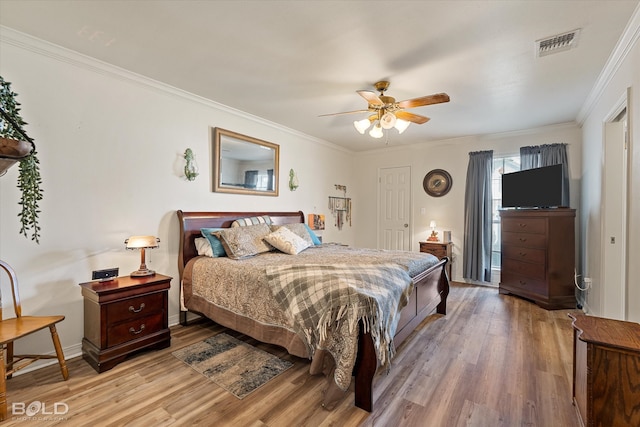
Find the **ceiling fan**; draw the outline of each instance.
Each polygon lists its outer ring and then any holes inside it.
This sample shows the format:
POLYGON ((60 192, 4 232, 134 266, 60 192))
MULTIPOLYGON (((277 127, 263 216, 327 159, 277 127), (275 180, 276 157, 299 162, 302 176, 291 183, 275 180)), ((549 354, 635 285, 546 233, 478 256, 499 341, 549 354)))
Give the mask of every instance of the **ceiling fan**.
POLYGON ((368 112, 373 113, 365 119, 353 122, 357 131, 363 135, 372 123, 373 127, 369 133, 373 138, 380 138, 384 135, 382 129, 390 129, 394 127, 402 134, 411 123, 422 124, 431 120, 427 117, 405 111, 405 109, 413 108, 440 103, 449 102, 450 98, 446 93, 440 93, 396 102, 395 98, 384 94, 390 85, 390 81, 379 81, 373 85, 380 95, 378 95, 371 91, 361 90, 356 92, 368 102, 367 109, 320 115, 327 116, 368 112))

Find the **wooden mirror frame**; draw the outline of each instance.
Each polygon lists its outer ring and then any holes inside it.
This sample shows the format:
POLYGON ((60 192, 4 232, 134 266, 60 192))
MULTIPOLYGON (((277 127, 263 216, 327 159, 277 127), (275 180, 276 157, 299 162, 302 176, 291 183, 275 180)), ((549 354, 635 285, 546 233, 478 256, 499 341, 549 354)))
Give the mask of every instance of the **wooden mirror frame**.
MULTIPOLYGON (((269 196, 278 196, 279 192, 279 145, 220 128, 213 128, 212 137, 214 147, 213 152, 212 166, 213 176, 213 192, 240 194, 260 195, 269 196), (223 182, 222 176, 223 168, 223 150, 225 143, 242 145, 247 144, 255 144, 258 148, 262 147, 267 148, 266 152, 273 151, 273 172, 272 189, 262 190, 244 187, 244 183, 231 184, 223 182)), ((268 157, 260 158, 256 158, 251 161, 258 162, 269 161, 268 157)))

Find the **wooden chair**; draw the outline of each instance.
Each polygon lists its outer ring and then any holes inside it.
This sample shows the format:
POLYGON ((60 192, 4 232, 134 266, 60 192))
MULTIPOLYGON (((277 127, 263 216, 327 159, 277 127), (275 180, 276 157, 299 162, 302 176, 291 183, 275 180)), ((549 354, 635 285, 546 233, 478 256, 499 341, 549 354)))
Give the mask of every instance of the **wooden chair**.
POLYGON ((0 259, 0 267, 5 270, 10 280, 13 298, 15 318, 2 319, 2 307, 0 303, 0 421, 5 420, 7 416, 6 380, 11 377, 13 373, 41 359, 50 359, 57 358, 64 380, 68 380, 68 371, 55 325, 57 323, 64 320, 65 316, 22 316, 16 272, 7 264, 0 259), (13 341, 48 327, 51 333, 56 355, 38 355, 34 354, 22 355, 14 355, 13 341), (5 349, 6 351, 6 362, 5 359, 5 349))

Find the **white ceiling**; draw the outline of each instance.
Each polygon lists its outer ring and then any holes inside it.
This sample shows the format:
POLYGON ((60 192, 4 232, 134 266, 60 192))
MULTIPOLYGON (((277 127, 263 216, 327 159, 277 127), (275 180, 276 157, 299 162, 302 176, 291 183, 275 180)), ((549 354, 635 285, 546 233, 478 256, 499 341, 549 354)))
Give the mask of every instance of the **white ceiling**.
POLYGON ((304 133, 358 151, 393 145, 420 143, 440 139, 527 129, 575 120, 634 11, 639 0, 497 1, 268 1, 161 1, 139 0, 120 1, 0 0, 0 24, 304 133), (392 129, 388 134, 388 141, 358 134, 351 123, 367 114, 317 117, 322 114, 363 109, 367 105, 355 90, 372 89, 372 84, 383 78, 392 82, 387 94, 401 100, 441 92, 449 94, 451 103, 415 108, 409 111, 432 118, 425 125, 412 124, 402 136, 392 129), (576 29, 582 29, 577 48, 537 59, 534 53, 535 40, 576 29))

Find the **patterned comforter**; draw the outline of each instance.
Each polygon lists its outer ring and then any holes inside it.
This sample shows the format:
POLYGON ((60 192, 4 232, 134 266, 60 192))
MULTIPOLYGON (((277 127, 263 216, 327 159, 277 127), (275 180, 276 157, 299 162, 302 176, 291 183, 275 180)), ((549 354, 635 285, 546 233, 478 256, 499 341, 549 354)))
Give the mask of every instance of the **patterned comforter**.
POLYGON ((334 379, 340 389, 346 390, 349 386, 356 357, 358 332, 357 323, 362 320, 371 333, 381 365, 387 365, 393 354, 392 339, 398 319, 396 315, 405 304, 412 287, 412 277, 436 264, 438 260, 432 255, 416 252, 357 249, 332 245, 325 245, 310 248, 294 256, 276 252, 271 252, 245 259, 197 257, 192 266, 190 291, 213 304, 266 325, 275 325, 296 333, 309 347, 309 357, 318 349, 328 350, 336 364, 334 379), (313 314, 306 313, 301 318, 300 311, 289 304, 322 300, 321 288, 334 288, 333 295, 314 305, 313 314), (287 296, 282 293, 294 288, 298 290, 297 294, 287 296))

